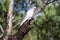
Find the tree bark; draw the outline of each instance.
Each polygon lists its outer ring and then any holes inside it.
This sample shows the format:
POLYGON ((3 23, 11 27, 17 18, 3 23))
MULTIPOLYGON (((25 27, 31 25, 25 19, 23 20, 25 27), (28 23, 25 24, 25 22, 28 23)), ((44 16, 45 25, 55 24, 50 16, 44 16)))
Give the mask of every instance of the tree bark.
POLYGON ((9 39, 7 40, 22 40, 27 33, 33 28, 33 23, 31 21, 27 22, 29 21, 25 22, 19 29, 18 32, 14 35, 10 35, 9 39))
POLYGON ((10 3, 7 16, 7 27, 4 34, 3 39, 4 40, 8 40, 10 33, 11 35, 12 27, 12 17, 13 13, 11 12, 13 12, 13 8, 14 0, 10 0, 10 3))

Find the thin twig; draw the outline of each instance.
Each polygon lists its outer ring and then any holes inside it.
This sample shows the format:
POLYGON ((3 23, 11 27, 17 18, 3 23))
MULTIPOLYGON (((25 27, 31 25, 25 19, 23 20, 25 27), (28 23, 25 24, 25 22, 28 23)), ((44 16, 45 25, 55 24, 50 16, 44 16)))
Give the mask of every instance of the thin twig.
POLYGON ((20 21, 19 23, 12 27, 12 29, 16 28, 19 24, 20 26, 20 21))
POLYGON ((3 34, 4 32, 4 31, 0 23, 0 28, 2 32, 3 34))
POLYGON ((0 25, 0 29, 1 27, 2 34, 0 34, 0 39, 3 35, 4 31, 1 24, 0 25))
POLYGON ((3 37, 3 32, 1 35, 0 33, 0 38, 3 37))

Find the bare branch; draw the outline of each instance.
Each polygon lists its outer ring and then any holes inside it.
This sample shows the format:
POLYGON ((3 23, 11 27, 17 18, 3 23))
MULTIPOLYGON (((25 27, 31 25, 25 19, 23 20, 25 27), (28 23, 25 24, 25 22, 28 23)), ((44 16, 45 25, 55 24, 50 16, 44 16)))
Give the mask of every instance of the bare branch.
POLYGON ((3 37, 3 32, 0 36, 0 38, 3 37))
POLYGON ((46 2, 42 5, 39 6, 38 3, 36 4, 37 8, 35 11, 36 15, 37 14, 41 12, 45 12, 44 13, 46 16, 45 9, 49 4, 56 2, 54 1, 56 0, 50 1, 46 0, 46 2), (38 6, 37 7, 37 5, 38 5, 38 6))
POLYGON ((51 2, 47 1, 45 2, 43 6, 44 8, 51 3, 56 2, 54 0, 53 1, 49 1, 51 2))
POLYGON ((14 0, 10 0, 10 3, 7 16, 7 24, 8 24, 6 29, 4 33, 3 40, 8 40, 9 36, 10 34, 11 36, 12 28, 12 20, 13 12, 13 8, 14 0))
POLYGON ((18 19, 14 19, 13 22, 16 22, 17 20, 18 19))
POLYGON ((20 25, 20 22, 18 23, 14 26, 13 25, 12 29, 16 28, 16 26, 20 25))
POLYGON ((4 31, 0 23, 0 27, 3 34, 4 32, 4 31))

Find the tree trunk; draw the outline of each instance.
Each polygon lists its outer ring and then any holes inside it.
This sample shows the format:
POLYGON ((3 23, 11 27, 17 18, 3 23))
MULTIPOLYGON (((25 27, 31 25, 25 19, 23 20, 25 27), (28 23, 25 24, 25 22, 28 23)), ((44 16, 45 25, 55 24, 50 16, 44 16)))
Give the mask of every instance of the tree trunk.
POLYGON ((14 0, 10 0, 10 3, 7 16, 7 27, 4 34, 3 40, 8 40, 9 35, 11 34, 12 28, 12 18, 13 12, 12 14, 13 10, 13 6, 14 0))

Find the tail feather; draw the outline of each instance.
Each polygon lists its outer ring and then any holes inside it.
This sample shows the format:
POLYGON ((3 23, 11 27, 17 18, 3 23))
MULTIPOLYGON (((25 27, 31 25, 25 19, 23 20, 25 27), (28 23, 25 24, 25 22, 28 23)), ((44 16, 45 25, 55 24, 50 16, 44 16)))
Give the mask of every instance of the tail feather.
POLYGON ((28 18, 24 19, 21 23, 20 26, 24 25, 23 24, 27 19, 28 18))

